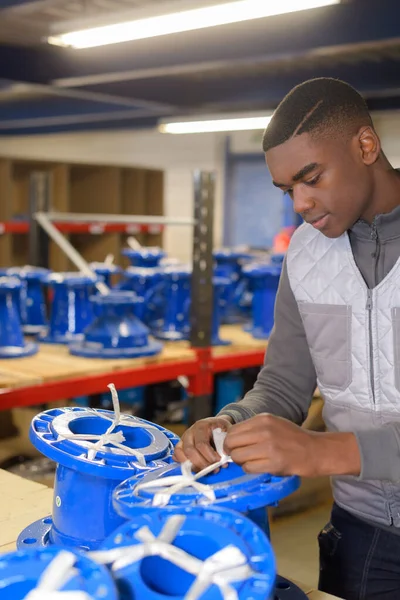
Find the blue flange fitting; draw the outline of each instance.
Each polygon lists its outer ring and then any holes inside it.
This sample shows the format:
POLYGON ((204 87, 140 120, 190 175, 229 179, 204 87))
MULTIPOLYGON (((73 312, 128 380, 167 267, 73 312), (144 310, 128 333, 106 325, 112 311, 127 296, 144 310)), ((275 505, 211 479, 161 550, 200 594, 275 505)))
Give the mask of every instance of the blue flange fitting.
POLYGON ((171 463, 174 447, 180 438, 162 427, 128 415, 121 415, 117 412, 74 407, 48 410, 37 415, 32 421, 30 432, 30 441, 44 455, 57 463, 55 481, 52 517, 46 517, 29 526, 20 534, 17 544, 20 549, 29 545, 44 546, 54 544, 70 548, 94 549, 125 520, 115 512, 112 503, 112 496, 116 486, 124 480, 171 463))
POLYGON ((213 276, 213 305, 212 328, 212 346, 229 345, 232 343, 228 340, 222 340, 219 336, 219 331, 221 323, 221 315, 225 307, 224 291, 230 284, 230 279, 223 277, 213 276))
POLYGON ((252 264, 244 267, 243 272, 250 280, 251 289, 253 293, 252 308, 253 323, 249 329, 254 337, 258 339, 267 339, 271 333, 274 323, 274 311, 275 301, 281 273, 281 267, 276 265, 252 264))
POLYGON ((94 320, 94 314, 92 305, 90 301, 90 297, 93 292, 94 286, 94 281, 78 272, 67 272, 63 273, 54 273, 47 278, 46 282, 53 290, 54 295, 51 306, 51 312, 49 329, 47 333, 39 336, 41 343, 60 344, 67 344, 77 339, 81 339, 85 328, 94 320))
POLYGON ((249 260, 252 256, 248 253, 232 249, 223 249, 214 250, 213 254, 216 266, 214 271, 215 275, 225 277, 230 280, 230 284, 224 288, 223 295, 224 304, 221 315, 222 323, 226 323, 230 324, 235 323, 242 322, 243 320, 239 304, 240 299, 237 295, 237 290, 241 280, 242 270, 243 263, 249 260))
POLYGON ((181 266, 175 267, 167 267, 164 269, 165 283, 165 303, 164 320, 161 329, 156 329, 154 332, 155 337, 171 341, 178 340, 188 339, 190 332, 190 310, 191 288, 191 279, 192 271, 191 267, 181 266))
POLYGON ((150 268, 158 267, 162 258, 166 257, 166 254, 161 248, 157 247, 143 247, 136 250, 130 248, 126 248, 122 250, 122 254, 127 257, 130 261, 132 266, 150 268))
POLYGON ((119 274, 123 271, 119 266, 111 263, 103 262, 93 262, 89 264, 89 265, 93 272, 97 274, 101 280, 110 288, 112 287, 112 276, 119 274))
POLYGON ((14 358, 28 356, 35 354, 38 350, 38 345, 34 343, 29 343, 25 342, 22 330, 20 316, 20 293, 22 285, 21 281, 14 277, 0 277, 0 358, 14 358))
POLYGON ((72 355, 94 358, 129 358, 154 355, 162 351, 162 344, 149 339, 149 330, 137 317, 134 312, 135 307, 144 300, 137 297, 134 292, 112 290, 106 295, 97 295, 90 298, 95 308, 96 319, 85 330, 83 339, 70 344, 69 348, 72 355))
POLYGON ((26 266, 19 268, 12 268, 7 271, 7 275, 14 276, 21 280, 22 284, 20 295, 20 313, 23 330, 25 334, 31 335, 35 335, 43 331, 47 325, 46 302, 43 287, 43 283, 50 273, 48 269, 38 267, 26 266))
POLYGON ((28 595, 34 591, 36 599, 47 597, 52 593, 63 592, 81 592, 87 594, 87 600, 117 600, 118 596, 115 583, 109 571, 103 566, 98 564, 83 554, 69 551, 67 553, 59 547, 33 548, 0 555, 0 595, 2 600, 26 600, 32 596, 28 595))
POLYGON ((160 600, 166 597, 172 597, 176 600, 219 600, 233 596, 239 600, 274 600, 274 587, 276 574, 275 557, 268 538, 251 520, 230 510, 202 507, 187 507, 168 511, 160 510, 138 514, 135 520, 121 526, 102 546, 101 550, 92 554, 93 558, 109 565, 122 593, 122 600, 160 600))
POLYGON ((271 262, 271 264, 275 265, 282 266, 283 263, 286 255, 282 253, 273 253, 270 258, 271 262))
POLYGON ((132 266, 124 271, 124 279, 118 289, 133 291, 138 297, 143 298, 143 303, 138 305, 136 314, 143 322, 150 327, 157 327, 162 319, 165 311, 165 303, 166 303, 164 282, 165 278, 162 269, 155 267, 156 268, 132 267, 132 266))
MULTIPOLYGON (((222 469, 217 473, 211 473, 200 479, 197 483, 204 484, 215 497, 212 501, 200 491, 188 484, 177 492, 172 493, 163 509, 168 510, 188 506, 202 506, 209 505, 228 508, 246 514, 268 506, 274 506, 281 500, 292 493, 299 487, 300 481, 298 477, 275 477, 268 474, 251 475, 244 472, 242 468, 231 462, 227 467, 222 469)), ((144 510, 159 510, 155 502, 155 495, 164 492, 168 494, 168 487, 140 487, 144 482, 148 486, 150 482, 168 477, 181 475, 181 464, 172 464, 150 472, 140 474, 122 483, 116 488, 113 499, 115 510, 126 519, 135 519, 137 514, 144 510)), ((266 527, 264 521, 261 526, 266 527)))

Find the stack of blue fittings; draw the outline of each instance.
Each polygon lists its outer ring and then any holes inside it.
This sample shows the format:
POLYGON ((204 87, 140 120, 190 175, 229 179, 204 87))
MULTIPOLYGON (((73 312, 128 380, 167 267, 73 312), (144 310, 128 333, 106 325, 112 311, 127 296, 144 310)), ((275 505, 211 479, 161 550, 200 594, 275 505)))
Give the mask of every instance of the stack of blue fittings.
POLYGON ((305 600, 305 595, 296 586, 276 575, 275 559, 268 537, 268 523, 265 506, 273 505, 296 489, 300 483, 297 477, 276 477, 246 474, 239 466, 232 463, 217 473, 210 473, 198 481, 216 494, 212 502, 188 483, 179 491, 171 494, 167 505, 155 506, 151 482, 173 475, 181 475, 181 466, 173 462, 174 448, 179 438, 166 429, 130 415, 121 415, 113 397, 115 412, 77 408, 48 410, 36 416, 31 423, 30 438, 35 447, 46 456, 57 463, 52 514, 30 525, 20 534, 17 544, 21 556, 44 548, 56 552, 58 548, 89 553, 88 558, 108 567, 116 583, 120 600, 161 600, 166 597, 173 597, 177 600, 224 600, 226 594, 232 587, 238 600, 305 600), (137 489, 144 482, 150 482, 150 488, 137 489), (205 568, 212 576, 204 583, 205 568))
POLYGON ((124 358, 131 358, 154 355, 160 353, 162 349, 162 344, 149 338, 149 330, 139 319, 135 313, 135 308, 143 303, 143 299, 138 297, 134 292, 115 290, 111 290, 107 295, 98 294, 90 298, 91 303, 95 306, 95 320, 86 327, 82 339, 70 344, 69 349, 71 354, 91 358, 117 359, 124 358))
POLYGON ((229 345, 232 343, 228 340, 221 339, 220 334, 220 328, 222 320, 222 316, 225 306, 226 301, 224 295, 226 288, 230 286, 230 280, 225 277, 213 276, 213 303, 212 326, 212 335, 211 344, 214 346, 229 345))
POLYGON ((77 552, 69 551, 71 560, 67 564, 72 566, 66 571, 70 576, 63 578, 64 573, 60 572, 58 560, 65 551, 62 547, 55 547, 25 549, 0 556, 0 594, 1 600, 28 600, 28 594, 35 592, 35 599, 52 597, 58 592, 80 592, 88 596, 78 596, 78 598, 90 600, 118 600, 119 596, 115 582, 109 571, 103 566, 98 564, 89 557, 77 552), (53 586, 48 580, 60 577, 60 585, 53 586))
POLYGON ((165 310, 165 290, 163 270, 157 267, 131 267, 126 268, 124 274, 124 278, 118 289, 133 291, 138 296, 143 299, 143 303, 139 306, 136 315, 147 325, 154 328, 161 325, 162 318, 165 310))
POLYGON ((224 305, 221 316, 222 323, 231 324, 242 322, 243 318, 239 305, 240 298, 237 295, 238 286, 240 285, 242 274, 242 267, 243 263, 251 259, 251 254, 233 249, 220 249, 214 251, 213 254, 216 265, 214 271, 215 275, 224 277, 230 279, 230 285, 225 288, 223 294, 224 305))
POLYGON ((88 265, 94 273, 98 275, 99 279, 105 283, 109 288, 113 287, 112 284, 112 277, 121 273, 122 269, 117 265, 111 263, 103 262, 93 262, 88 265))
POLYGON ((25 267, 11 268, 7 270, 6 275, 19 278, 22 284, 20 292, 20 313, 21 321, 24 333, 28 335, 36 335, 43 331, 48 325, 46 302, 43 285, 45 281, 50 273, 48 269, 38 267, 24 266, 25 267))
POLYGON ((160 261, 164 258, 166 254, 161 248, 157 247, 143 247, 139 249, 126 248, 122 250, 122 254, 130 260, 131 266, 147 268, 152 268, 160 266, 160 261))
POLYGON ((253 294, 252 307, 252 314, 253 322, 249 329, 255 339, 268 339, 273 328, 274 322, 274 313, 275 301, 281 273, 281 266, 254 263, 244 267, 243 271, 250 280, 251 289, 253 294))
POLYGON ((113 493, 118 484, 127 479, 171 463, 174 447, 179 440, 176 435, 162 427, 129 415, 122 415, 119 421, 117 412, 75 407, 48 410, 38 414, 32 421, 29 435, 32 443, 42 454, 57 463, 54 488, 53 510, 51 516, 47 515, 29 526, 20 535, 17 542, 18 549, 58 545, 73 549, 94 550, 126 520, 115 511, 112 502, 113 493), (110 442, 99 440, 115 422, 110 442), (143 462, 138 461, 138 452, 143 456, 143 462))
POLYGON ((38 344, 31 342, 26 342, 23 335, 20 316, 20 295, 22 284, 20 280, 14 277, 0 277, 0 358, 13 358, 30 356, 38 352, 38 344))
POLYGON ((51 306, 51 311, 49 328, 47 332, 39 336, 40 342, 51 344, 68 344, 78 339, 81 339, 86 328, 94 320, 94 313, 92 304, 90 298, 94 289, 94 281, 88 277, 80 274, 79 272, 65 272, 63 273, 55 273, 47 277, 46 282, 48 286, 52 289, 54 294, 51 306))
POLYGON ((165 299, 164 316, 162 326, 154 331, 155 337, 171 341, 188 339, 190 334, 190 313, 191 291, 191 279, 192 271, 191 267, 181 266, 175 267, 168 267, 163 270, 165 281, 165 299))

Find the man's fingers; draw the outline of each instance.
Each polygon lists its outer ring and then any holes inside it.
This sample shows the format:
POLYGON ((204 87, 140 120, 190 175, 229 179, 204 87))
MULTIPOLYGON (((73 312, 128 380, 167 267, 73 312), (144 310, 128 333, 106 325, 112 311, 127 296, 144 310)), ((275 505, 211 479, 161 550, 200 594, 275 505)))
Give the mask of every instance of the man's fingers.
POLYGON ((199 429, 194 431, 194 438, 193 442, 196 449, 203 457, 207 463, 207 465, 212 464, 220 460, 220 456, 216 451, 211 445, 212 431, 209 429, 205 431, 199 429))
MULTIPOLYGON (((224 450, 227 454, 232 456, 232 452, 236 449, 242 447, 247 447, 253 445, 256 441, 255 431, 250 431, 240 432, 242 431, 235 432, 231 430, 227 435, 224 442, 224 450)), ((258 444, 261 440, 257 440, 258 444)))
POLYGON ((183 442, 179 441, 177 445, 175 446, 174 453, 173 457, 176 462, 181 462, 179 463, 185 462, 187 459, 188 461, 187 457, 184 452, 183 447, 183 442))
POLYGON ((255 460, 253 461, 249 461, 243 464, 242 467, 245 472, 251 474, 255 474, 272 473, 273 475, 277 475, 280 473, 274 472, 272 463, 267 460, 255 460))
POLYGON ((254 444, 249 446, 237 448, 232 451, 231 456, 232 460, 237 464, 242 465, 250 461, 250 462, 260 460, 267 460, 268 456, 267 457, 265 447, 258 444, 254 444))

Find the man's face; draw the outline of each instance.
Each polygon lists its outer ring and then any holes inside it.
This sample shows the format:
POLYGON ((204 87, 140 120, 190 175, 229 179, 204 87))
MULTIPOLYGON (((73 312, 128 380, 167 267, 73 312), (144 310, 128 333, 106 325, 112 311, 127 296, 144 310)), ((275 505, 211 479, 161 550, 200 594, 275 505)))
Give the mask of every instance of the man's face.
POLYGON ((290 195, 294 203, 294 210, 326 236, 330 238, 337 238, 347 230, 363 215, 371 198, 373 186, 370 173, 363 160, 357 136, 348 141, 332 139, 314 139, 306 132, 266 152, 266 159, 274 184, 290 195))

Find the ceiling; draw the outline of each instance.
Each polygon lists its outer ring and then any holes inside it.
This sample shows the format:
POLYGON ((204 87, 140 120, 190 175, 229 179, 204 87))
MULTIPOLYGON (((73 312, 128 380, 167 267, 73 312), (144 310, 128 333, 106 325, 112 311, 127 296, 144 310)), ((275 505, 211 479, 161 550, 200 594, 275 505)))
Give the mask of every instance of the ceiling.
POLYGON ((216 3, 209 0, 0 0, 0 135, 10 135, 156 126, 160 119, 213 113, 247 111, 271 111, 294 84, 318 76, 340 77, 355 85, 364 95, 372 110, 400 109, 400 20, 397 0, 351 0, 338 5, 224 26, 90 49, 78 50, 50 46, 44 40, 51 33, 171 12, 216 3))

